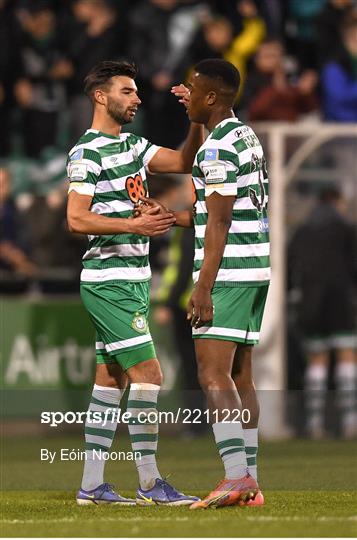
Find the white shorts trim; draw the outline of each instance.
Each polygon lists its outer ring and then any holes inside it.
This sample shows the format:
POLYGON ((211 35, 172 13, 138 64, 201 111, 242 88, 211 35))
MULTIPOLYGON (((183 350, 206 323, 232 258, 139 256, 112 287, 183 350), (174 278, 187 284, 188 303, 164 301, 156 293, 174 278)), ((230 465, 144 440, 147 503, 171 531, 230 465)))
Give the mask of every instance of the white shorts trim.
MULTIPOLYGON (((151 334, 146 334, 141 336, 140 336, 106 344, 105 343, 105 348, 108 353, 119 350, 146 343, 152 342, 152 338, 151 334)), ((96 343, 97 348, 98 343, 96 343)))
POLYGON ((206 326, 199 328, 193 328, 192 332, 194 336, 203 335, 209 336, 210 335, 214 336, 227 337, 233 337, 240 338, 246 340, 254 340, 258 341, 260 336, 260 332, 250 332, 242 330, 237 329, 233 329, 221 327, 211 327, 206 326))

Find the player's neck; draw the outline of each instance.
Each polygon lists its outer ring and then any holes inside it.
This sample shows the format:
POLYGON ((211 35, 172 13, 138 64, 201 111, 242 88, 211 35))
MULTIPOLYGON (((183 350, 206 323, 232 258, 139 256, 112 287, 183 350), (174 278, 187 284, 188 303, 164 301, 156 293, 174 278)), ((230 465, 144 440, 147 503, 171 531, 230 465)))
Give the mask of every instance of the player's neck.
POLYGON ((214 111, 213 111, 211 116, 208 121, 205 127, 207 128, 209 132, 213 131, 214 128, 221 122, 226 119, 235 117, 235 115, 232 109, 223 108, 225 109, 223 109, 219 108, 214 111))
POLYGON ((119 136, 121 132, 122 126, 113 120, 110 116, 106 115, 104 116, 99 113, 95 112, 93 118, 91 129, 97 130, 106 134, 114 136, 119 136))

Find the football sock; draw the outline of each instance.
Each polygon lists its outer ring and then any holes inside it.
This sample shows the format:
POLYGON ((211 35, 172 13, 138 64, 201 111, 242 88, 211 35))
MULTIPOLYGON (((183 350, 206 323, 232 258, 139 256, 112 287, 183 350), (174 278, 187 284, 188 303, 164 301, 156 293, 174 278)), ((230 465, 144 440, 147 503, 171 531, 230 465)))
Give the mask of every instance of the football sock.
POLYGON ((257 481, 257 463, 258 441, 258 428, 251 428, 249 429, 243 429, 245 448, 248 470, 249 474, 257 481))
POLYGON ((157 412, 157 402, 160 386, 147 383, 133 383, 130 386, 127 408, 127 412, 131 412, 131 417, 129 423, 129 431, 131 442, 133 452, 140 452, 140 458, 135 460, 139 478, 140 487, 145 490, 150 489, 154 484, 156 479, 161 477, 156 464, 156 456, 158 441, 158 421, 155 415, 157 412), (145 422, 145 415, 152 412, 148 422, 145 422))
POLYGON ((307 418, 307 430, 310 435, 317 435, 323 431, 324 425, 324 414, 327 386, 327 382, 328 366, 324 364, 317 364, 311 363, 307 368, 305 378, 305 398, 307 418))
POLYGON ((117 425, 116 417, 113 420, 112 416, 117 414, 119 402, 125 390, 101 386, 94 384, 90 405, 88 410, 92 412, 101 412, 101 423, 91 421, 87 418, 85 425, 86 459, 83 473, 82 488, 87 491, 92 490, 104 483, 104 473, 105 459, 101 459, 99 451, 105 452, 110 449, 116 431, 117 425))
POLYGON ((225 479, 237 479, 246 475, 247 471, 247 461, 245 451, 244 436, 242 426, 240 422, 217 422, 212 425, 215 441, 225 469, 225 479))
POLYGON ((356 393, 356 366, 353 362, 341 361, 337 363, 335 377, 336 377, 337 399, 341 414, 341 424, 343 437, 344 436, 348 438, 355 436, 356 428, 356 401, 355 397, 356 393))

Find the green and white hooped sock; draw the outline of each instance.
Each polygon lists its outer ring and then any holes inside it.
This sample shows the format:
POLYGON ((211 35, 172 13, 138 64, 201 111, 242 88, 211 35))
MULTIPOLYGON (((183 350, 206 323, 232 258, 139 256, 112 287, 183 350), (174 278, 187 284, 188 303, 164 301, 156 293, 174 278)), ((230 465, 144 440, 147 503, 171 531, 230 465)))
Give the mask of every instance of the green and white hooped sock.
POLYGON ((226 479, 237 479, 247 475, 247 464, 243 431, 242 426, 240 422, 232 423, 234 422, 217 422, 212 425, 213 430, 217 447, 224 465, 226 479))
POLYGON ((324 426, 324 414, 327 389, 327 381, 328 369, 326 365, 322 364, 312 364, 307 366, 304 385, 305 397, 305 403, 307 415, 307 431, 311 436, 316 431, 322 430, 324 426))
POLYGON ((251 476, 257 481, 257 464, 258 442, 258 428, 251 428, 249 429, 243 429, 244 438, 245 446, 245 450, 247 461, 248 471, 251 476))
POLYGON ((94 412, 100 412, 102 416, 102 423, 95 422, 86 420, 85 427, 86 457, 82 481, 82 489, 88 491, 96 488, 104 482, 104 473, 105 459, 101 459, 99 451, 105 452, 110 449, 117 427, 117 421, 112 419, 112 414, 116 415, 118 410, 118 406, 125 390, 109 387, 105 387, 94 384, 92 395, 88 411, 94 412))
POLYGON ((140 458, 135 460, 139 478, 140 487, 145 490, 150 489, 154 484, 156 479, 161 477, 156 464, 156 456, 158 440, 157 398, 160 390, 160 386, 148 383, 134 383, 130 385, 130 390, 128 398, 127 410, 131 415, 129 422, 129 431, 131 442, 133 452, 140 452, 140 458), (149 413, 149 423, 144 420, 149 413))
POLYGON ((348 438, 352 438, 356 436, 356 386, 356 378, 357 372, 356 365, 352 362, 345 362, 337 362, 335 370, 335 374, 338 404, 341 415, 341 419, 342 435, 348 438))

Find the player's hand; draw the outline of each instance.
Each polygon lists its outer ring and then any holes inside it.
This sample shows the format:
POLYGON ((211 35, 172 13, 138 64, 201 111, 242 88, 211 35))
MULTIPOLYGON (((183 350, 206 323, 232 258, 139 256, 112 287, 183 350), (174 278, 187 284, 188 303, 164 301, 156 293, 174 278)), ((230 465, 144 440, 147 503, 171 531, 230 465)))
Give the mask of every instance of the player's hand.
POLYGON ((190 96, 190 92, 188 88, 183 84, 182 83, 179 85, 173 86, 171 89, 171 93, 172 93, 177 97, 179 98, 179 102, 181 103, 187 108, 189 104, 190 96))
POLYGON ((146 236, 156 236, 161 235, 169 231, 169 230, 176 220, 173 214, 168 212, 162 213, 160 212, 160 208, 155 206, 150 208, 144 213, 137 217, 132 220, 131 232, 135 234, 146 236))
POLYGON ((214 311, 211 294, 211 290, 197 284, 192 294, 188 304, 187 313, 187 319, 191 321, 191 327, 198 328, 204 326, 205 324, 213 319, 213 313, 214 311))
POLYGON ((134 205, 134 212, 138 212, 137 216, 138 215, 145 213, 151 208, 159 208, 159 212, 163 214, 167 213, 171 213, 170 210, 163 205, 163 203, 156 199, 143 196, 141 196, 139 202, 134 205))

